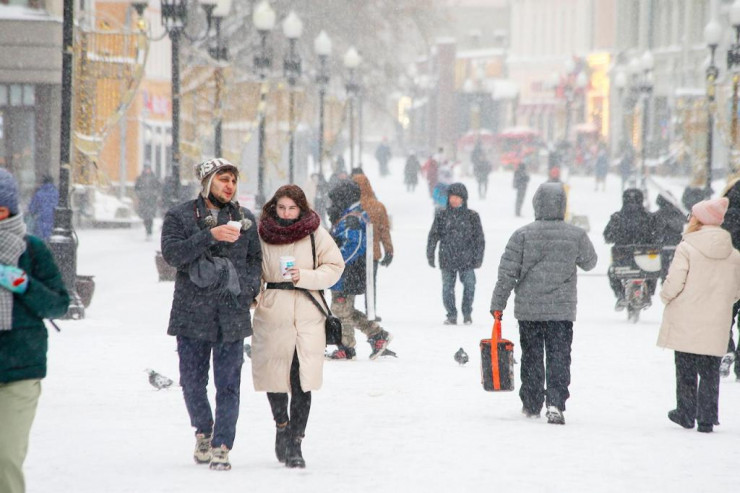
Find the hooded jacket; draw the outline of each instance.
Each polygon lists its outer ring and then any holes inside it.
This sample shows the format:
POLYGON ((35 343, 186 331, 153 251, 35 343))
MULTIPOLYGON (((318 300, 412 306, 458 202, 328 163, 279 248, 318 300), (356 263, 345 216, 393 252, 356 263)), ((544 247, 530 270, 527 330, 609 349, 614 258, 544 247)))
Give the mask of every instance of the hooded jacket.
POLYGON ((644 197, 642 191, 635 189, 628 189, 623 192, 623 205, 620 211, 612 214, 603 234, 606 243, 612 243, 616 245, 641 245, 652 244, 657 240, 655 232, 655 219, 643 206, 644 197))
POLYGON ((723 356, 727 350, 733 305, 740 297, 740 253, 734 249, 728 232, 717 226, 704 225, 700 230, 685 234, 683 240, 678 246, 660 295, 665 307, 657 346, 693 354, 723 356))
POLYGON ((361 197, 360 201, 362 209, 368 214, 370 222, 373 226, 373 257, 376 262, 382 258, 380 243, 382 243, 385 254, 393 255, 393 246, 390 233, 390 223, 385 206, 376 197, 367 176, 363 174, 357 174, 352 177, 355 182, 359 185, 361 193, 361 197))
POLYGON ((511 291, 515 291, 515 319, 527 321, 575 321, 577 301, 577 266, 586 271, 595 268, 597 257, 593 245, 583 229, 564 222, 566 203, 566 195, 562 183, 543 183, 538 189, 533 198, 535 221, 519 229, 511 236, 499 263, 498 278, 491 301, 491 311, 504 311, 511 291))
POLYGON ((740 178, 731 184, 725 193, 724 196, 729 199, 729 207, 725 215, 722 227, 730 233, 733 245, 736 249, 740 248, 740 178))
POLYGON ((485 242, 481 221, 477 212, 469 209, 467 204, 468 196, 466 187, 460 183, 450 184, 447 194, 448 199, 446 208, 437 211, 428 236, 427 251, 427 257, 430 264, 434 264, 435 250, 439 242, 439 267, 443 270, 449 270, 462 271, 480 268, 483 261, 485 242), (449 204, 449 198, 453 195, 461 197, 463 201, 461 206, 454 208, 449 204))

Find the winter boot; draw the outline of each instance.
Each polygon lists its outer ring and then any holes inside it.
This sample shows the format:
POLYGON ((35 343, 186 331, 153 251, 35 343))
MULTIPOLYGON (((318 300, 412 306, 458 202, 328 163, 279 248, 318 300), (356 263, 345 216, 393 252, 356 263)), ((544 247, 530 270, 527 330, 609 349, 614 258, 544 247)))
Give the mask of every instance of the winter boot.
POLYGON ((211 434, 197 433, 196 436, 196 443, 193 457, 195 462, 198 464, 205 464, 210 462, 212 457, 211 450, 211 434))
POLYGON ((371 352, 370 359, 375 360, 384 353, 389 343, 391 342, 392 338, 391 334, 386 331, 381 329, 378 333, 368 339, 368 341, 371 346, 371 352))
POLYGON ((281 425, 280 424, 276 425, 275 453, 277 458, 279 462, 284 463, 286 462, 286 450, 290 434, 288 430, 288 424, 287 422, 281 425))
POLYGON ((337 350, 327 355, 327 358, 333 360, 352 360, 356 358, 356 353, 355 349, 350 347, 344 346, 338 346, 337 350))
POLYGON ((524 407, 523 407, 521 413, 528 418, 540 418, 540 413, 539 411, 535 412, 531 410, 524 407))
POLYGON ((212 457, 210 463, 210 469, 212 470, 227 471, 231 469, 228 454, 229 454, 229 450, 225 445, 221 445, 220 447, 212 449, 212 457))
POLYGON ((546 413, 547 420, 549 424, 557 424, 564 425, 565 423, 564 417, 561 411, 555 406, 548 406, 546 413))
POLYGON ((730 352, 730 353, 725 354, 722 358, 719 371, 721 377, 725 377, 729 376, 731 369, 732 365, 735 361, 736 358, 734 353, 730 352))
POLYGON ((301 446, 303 436, 291 436, 288 442, 286 452, 286 467, 291 468, 305 468, 306 464, 302 455, 301 446))
POLYGON ((694 427, 694 420, 690 420, 681 413, 676 409, 675 409, 668 412, 668 418, 673 422, 683 427, 683 428, 690 429, 694 427))
POLYGON ((698 423, 697 430, 699 432, 705 433, 709 433, 713 432, 713 424, 709 423, 698 423))
POLYGON ((444 320, 443 325, 457 325, 457 319, 455 318, 449 317, 444 320))

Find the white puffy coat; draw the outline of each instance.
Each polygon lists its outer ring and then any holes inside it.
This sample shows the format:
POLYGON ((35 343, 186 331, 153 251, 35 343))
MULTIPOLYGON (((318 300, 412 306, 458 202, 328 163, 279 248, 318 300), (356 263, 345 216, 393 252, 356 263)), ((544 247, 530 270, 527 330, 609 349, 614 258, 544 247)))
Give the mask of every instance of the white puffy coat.
POLYGON ((733 303, 740 298, 740 252, 734 249, 728 232, 717 226, 704 226, 700 230, 684 235, 683 241, 679 244, 660 294, 662 300, 666 304, 657 344, 658 346, 693 354, 723 356, 727 351, 733 303))
MULTIPOLYGON (((260 295, 253 319, 252 354, 252 372, 255 391, 280 392, 290 392, 289 374, 294 352, 297 351, 299 361, 301 387, 303 391, 318 390, 322 385, 325 342, 324 317, 303 291, 266 289, 260 295)), ((264 282, 291 282, 282 278, 280 270, 280 257, 289 255, 295 257, 295 264, 300 270, 300 280, 296 283, 296 287, 312 290, 311 294, 323 305, 316 290, 329 288, 339 280, 344 269, 344 263, 340 251, 331 236, 322 226, 314 232, 317 260, 317 267, 314 271, 310 236, 285 245, 268 244, 261 240, 262 250, 262 277, 264 282)))

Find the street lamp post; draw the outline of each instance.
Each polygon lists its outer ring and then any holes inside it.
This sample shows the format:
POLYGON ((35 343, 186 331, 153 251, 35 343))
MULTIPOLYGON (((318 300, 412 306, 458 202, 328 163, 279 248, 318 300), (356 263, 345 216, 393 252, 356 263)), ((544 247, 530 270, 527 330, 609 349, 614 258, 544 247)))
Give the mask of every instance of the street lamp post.
POLYGON ((344 66, 348 69, 349 75, 345 86, 349 100, 350 106, 349 110, 350 142, 350 168, 355 168, 355 152, 354 148, 355 138, 354 107, 354 102, 359 90, 359 85, 356 80, 356 76, 355 72, 361 61, 358 53, 354 47, 350 47, 344 55, 344 66))
POLYGON ((210 55, 218 64, 215 71, 216 87, 215 102, 214 149, 214 153, 216 157, 221 157, 223 153, 222 138, 222 122, 223 118, 222 99, 223 77, 223 70, 220 62, 228 60, 228 49, 221 35, 221 23, 224 17, 230 12, 231 0, 221 0, 214 10, 212 14, 215 27, 215 46, 210 47, 208 51, 210 55))
POLYGON ((707 197, 710 197, 712 193, 712 171, 713 149, 714 106, 715 102, 716 80, 719 74, 719 70, 715 63, 715 53, 721 37, 721 27, 716 20, 712 20, 706 26, 704 32, 705 40, 710 51, 710 60, 706 70, 706 85, 708 105, 707 124, 707 144, 706 179, 705 192, 707 197))
MULTIPOLYGON (((617 99, 619 106, 619 125, 617 126, 618 132, 617 138, 614 141, 619 144, 626 139, 625 117, 624 114, 625 110, 624 91, 627 85, 627 78, 625 72, 621 69, 616 72, 614 79, 614 85, 617 90, 617 99)), ((620 147, 616 146, 613 148, 616 149, 620 147)))
POLYGON ((319 119, 318 152, 318 172, 323 175, 324 139, 324 107, 326 91, 330 78, 327 61, 332 51, 332 41, 323 29, 314 40, 314 50, 319 59, 319 66, 316 79, 319 89, 319 119))
MULTIPOLYGON (((728 50, 727 55, 727 70, 733 74, 732 81, 732 107, 730 144, 733 151, 736 144, 738 126, 738 86, 739 82, 738 73, 738 67, 740 67, 740 0, 736 0, 730 8, 730 21, 735 31, 735 41, 728 50)), ((734 161, 734 155, 730 159, 734 161)), ((733 162, 733 169, 735 163, 733 162)))
POLYGON ((265 111, 267 91, 267 84, 266 80, 271 66, 271 59, 267 49, 267 36, 274 27, 275 23, 275 13, 267 0, 262 0, 255 8, 253 14, 253 23, 260 36, 260 50, 254 57, 253 63, 261 83, 260 92, 258 140, 258 163, 256 207, 258 210, 265 204, 264 182, 265 158, 265 132, 266 116, 265 111))
POLYGON ((289 131, 290 135, 289 144, 289 183, 293 184, 295 180, 295 140, 294 117, 294 100, 295 86, 298 79, 301 75, 301 59, 295 48, 297 40, 301 37, 303 29, 303 25, 299 17, 292 10, 286 17, 283 23, 283 32, 289 43, 289 49, 284 60, 284 74, 288 82, 290 88, 289 95, 289 131))
POLYGON ((653 85, 652 72, 654 64, 653 54, 649 51, 645 51, 640 61, 643 74, 642 80, 639 85, 639 89, 643 96, 642 132, 641 159, 641 187, 643 191, 646 191, 648 134, 649 118, 649 99, 653 89, 653 85))

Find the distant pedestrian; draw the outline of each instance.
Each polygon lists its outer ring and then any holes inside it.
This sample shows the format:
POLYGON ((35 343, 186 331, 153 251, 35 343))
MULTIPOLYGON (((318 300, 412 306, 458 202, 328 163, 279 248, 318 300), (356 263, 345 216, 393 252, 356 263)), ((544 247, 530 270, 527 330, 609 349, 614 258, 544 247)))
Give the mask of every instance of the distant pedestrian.
POLYGON ((440 149, 438 153, 431 155, 422 167, 422 171, 427 181, 430 198, 433 197, 434 189, 436 186, 438 179, 438 174, 440 162, 442 158, 442 149, 440 149))
POLYGON ((193 457, 197 464, 210 463, 210 469, 228 471, 231 467, 228 455, 233 446, 239 412, 241 375, 244 353, 244 338, 253 335, 249 309, 260 289, 262 256, 254 215, 236 202, 238 169, 224 158, 214 158, 196 165, 196 176, 200 179, 201 190, 198 198, 180 204, 166 212, 162 228, 161 245, 164 260, 177 270, 168 334, 176 337, 179 360, 180 382, 191 425, 195 430, 196 445, 193 457), (207 388, 211 358, 216 392, 215 422, 208 398, 207 388))
POLYGON ((335 187, 339 182, 349 177, 347 170, 344 158, 340 155, 338 155, 335 161, 332 174, 331 175, 328 184, 328 189, 329 191, 335 187))
POLYGON ((339 280, 344 267, 340 251, 328 232, 321 226, 319 216, 310 209, 303 191, 297 185, 283 185, 264 206, 260 217, 259 230, 262 249, 262 278, 267 284, 254 313, 251 364, 255 391, 266 391, 276 428, 275 452, 278 460, 292 468, 305 468, 301 446, 305 433, 312 401, 312 391, 322 387, 325 341, 324 318, 310 297, 323 306, 319 292, 328 288, 339 280), (281 269, 282 256, 294 257, 293 266, 287 269, 288 281, 281 269))
POLYGON ((481 199, 485 199, 487 193, 489 177, 492 168, 491 163, 486 154, 483 148, 480 140, 477 140, 475 145, 471 154, 471 159, 473 166, 473 172, 477 182, 479 197, 481 199))
POLYGON ((388 143, 387 137, 383 137, 382 141, 377 147, 375 152, 375 156, 378 162, 379 166, 379 172, 382 177, 389 175, 389 167, 388 165, 392 155, 391 149, 388 143))
POLYGON ((27 235, 23 217, 19 209, 17 180, 7 171, 0 167, 0 429, 0 492, 21 493, 25 491, 25 482, 22 468, 27 453, 31 427, 34 421, 41 390, 41 380, 46 377, 48 336, 43 319, 61 317, 67 312, 70 300, 60 272, 48 247, 37 237, 27 235))
POLYGON ((566 194, 561 183, 543 183, 533 197, 535 221, 515 231, 509 240, 499 263, 498 276, 491 302, 491 312, 495 319, 501 319, 511 293, 515 292, 515 317, 518 321, 522 353, 521 364, 521 388, 519 394, 523 405, 522 412, 528 417, 539 417, 544 402, 549 424, 564 424, 565 403, 569 396, 572 338, 578 298, 576 289, 577 267, 587 271, 596 267, 597 255, 585 229, 565 223, 566 194))
POLYGON ((623 141, 621 145, 621 154, 619 158, 619 170, 622 181, 622 191, 631 187, 630 182, 633 178, 635 153, 634 149, 628 141, 623 141))
POLYGON ((727 349, 727 331, 731 321, 733 304, 740 299, 740 254, 733 246, 730 234, 720 227, 730 202, 724 197, 719 199, 705 200, 694 205, 686 232, 676 252, 660 294, 665 307, 657 345, 675 351, 677 408, 668 413, 668 419, 685 428, 693 428, 697 422, 699 432, 712 432, 714 425, 718 423, 718 405, 720 381, 720 362, 727 349))
POLYGON ((410 152, 405 165, 404 172, 404 182, 406 186, 406 190, 409 192, 414 192, 418 182, 418 177, 421 167, 414 151, 410 152))
POLYGON ((463 286, 462 311, 464 324, 472 324, 472 310, 475 292, 476 278, 474 270, 482 266, 485 247, 485 239, 479 214, 467 207, 468 193, 466 187, 461 183, 455 183, 449 186, 447 206, 435 213, 435 218, 428 235, 427 250, 427 257, 430 267, 435 268, 435 252, 439 243, 438 264, 442 274, 442 297, 446 312, 445 325, 457 325, 457 311, 455 299, 455 286, 458 276, 463 286))
POLYGON ((602 191, 605 191, 605 183, 609 168, 609 160, 606 145, 602 142, 600 142, 597 150, 594 169, 595 175, 595 191, 598 191, 600 184, 602 191))
POLYGON ((515 170, 513 177, 513 187, 515 188, 516 192, 515 213, 516 217, 521 217, 521 211, 529 181, 530 181, 530 176, 527 169, 527 160, 522 160, 515 170))
POLYGON ((141 174, 137 179, 135 185, 135 190, 137 197, 137 213, 143 220, 146 232, 147 239, 151 239, 153 230, 153 220, 156 215, 158 202, 162 192, 161 184, 149 165, 145 165, 141 174))
POLYGON ((711 197, 711 191, 707 189, 704 179, 697 179, 699 180, 694 180, 685 187, 682 196, 682 204, 686 210, 691 210, 695 204, 703 200, 705 200, 711 197))
POLYGON ((58 204, 59 198, 59 193, 50 175, 44 175, 41 185, 34 194, 31 200, 28 211, 33 225, 32 234, 46 241, 51 235, 54 224, 54 212, 58 204))
POLYGON ((448 189, 454 180, 454 172, 452 164, 446 160, 439 165, 437 176, 437 182, 433 191, 432 196, 434 207, 438 210, 446 208, 448 201, 448 189))

